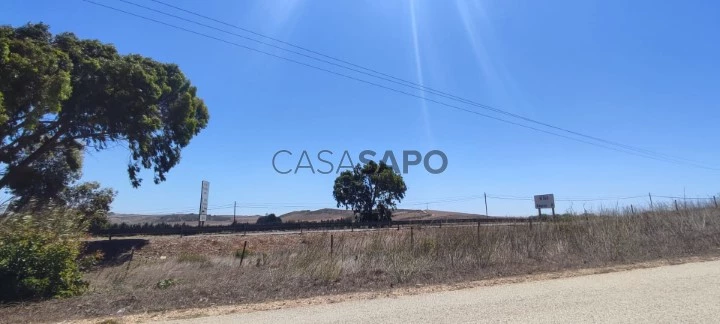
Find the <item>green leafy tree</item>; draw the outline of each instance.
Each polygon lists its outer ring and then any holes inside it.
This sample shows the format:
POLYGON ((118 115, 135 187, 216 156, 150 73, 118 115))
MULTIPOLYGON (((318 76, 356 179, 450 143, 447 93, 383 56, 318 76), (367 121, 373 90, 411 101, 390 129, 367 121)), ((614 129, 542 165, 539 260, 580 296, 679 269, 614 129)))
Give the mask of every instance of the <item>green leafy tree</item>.
POLYGON ((209 119, 207 107, 197 95, 195 88, 175 64, 161 63, 139 55, 120 55, 113 45, 94 40, 79 39, 72 33, 51 34, 46 24, 28 24, 20 27, 0 26, 0 164, 4 169, 0 174, 0 187, 21 194, 28 191, 53 196, 59 195, 82 166, 72 157, 86 149, 103 150, 112 145, 126 145, 130 153, 127 171, 132 185, 138 188, 142 180, 139 173, 143 169, 153 169, 155 184, 164 181, 167 172, 180 161, 181 149, 187 146, 192 138, 205 128, 209 119), (48 184, 45 188, 32 185, 38 181, 48 184), (62 165, 62 171, 48 166, 50 165, 62 165))
POLYGON ((13 214, 44 213, 45 211, 54 209, 61 210, 77 215, 78 225, 92 231, 105 228, 109 225, 108 214, 112 203, 117 193, 117 192, 110 188, 102 188, 98 182, 84 182, 77 184, 68 186, 55 196, 51 198, 44 197, 36 198, 32 196, 23 196, 11 202, 7 211, 13 214))
POLYGON ((116 196, 117 192, 109 188, 101 188, 99 182, 85 182, 67 188, 60 196, 60 202, 67 208, 80 214, 82 223, 88 226, 91 231, 107 227, 109 224, 108 215, 111 204, 116 196))
POLYGON ((343 206, 347 209, 351 208, 355 214, 356 220, 360 222, 379 221, 391 221, 392 211, 396 210, 396 203, 404 199, 407 188, 401 175, 397 173, 383 162, 377 163, 371 161, 363 166, 359 164, 354 167, 352 171, 348 170, 342 172, 335 180, 333 194, 338 207, 343 206))

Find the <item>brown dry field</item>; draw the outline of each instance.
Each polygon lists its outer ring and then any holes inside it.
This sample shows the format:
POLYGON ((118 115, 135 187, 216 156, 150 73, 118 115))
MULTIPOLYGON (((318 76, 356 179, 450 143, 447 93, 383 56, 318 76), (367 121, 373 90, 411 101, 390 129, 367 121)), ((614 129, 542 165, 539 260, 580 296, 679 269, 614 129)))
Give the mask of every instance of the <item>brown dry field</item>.
MULTIPOLYGON (((248 249, 254 253, 270 253, 285 250, 290 246, 302 247, 310 241, 323 238, 329 241, 331 233, 335 239, 358 240, 382 233, 394 233, 399 231, 395 228, 352 231, 306 231, 302 233, 292 232, 253 233, 245 235, 241 233, 233 234, 215 234, 186 236, 182 237, 177 235, 167 236, 137 236, 117 238, 110 241, 105 238, 90 239, 99 246, 107 246, 120 245, 123 251, 129 251, 129 246, 140 246, 134 253, 133 260, 159 260, 164 256, 165 258, 176 257, 183 255, 197 255, 227 257, 242 249, 245 241, 248 249)), ((409 231, 408 227, 402 227, 400 231, 409 231)), ((433 227, 425 227, 430 230, 433 227)))

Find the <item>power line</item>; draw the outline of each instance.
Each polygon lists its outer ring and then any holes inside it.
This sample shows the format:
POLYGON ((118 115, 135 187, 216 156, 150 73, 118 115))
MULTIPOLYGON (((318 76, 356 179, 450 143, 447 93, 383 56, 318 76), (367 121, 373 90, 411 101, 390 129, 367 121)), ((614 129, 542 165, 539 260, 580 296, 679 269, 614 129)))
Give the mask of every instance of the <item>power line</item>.
MULTIPOLYGON (((567 202, 584 202, 599 201, 622 200, 645 198, 645 195, 638 195, 634 196, 607 197, 585 198, 572 197, 556 199, 556 201, 567 202)), ((484 198, 483 194, 482 195, 469 196, 456 198, 449 198, 411 203, 404 203, 403 205, 413 206, 417 205, 434 204, 452 202, 457 202, 475 200, 484 198)), ((486 198, 492 199, 522 201, 533 201, 534 198, 525 196, 499 195, 488 194, 486 198)), ((656 196, 659 197, 666 197, 664 196, 656 196)))
POLYGON ((195 208, 193 207, 188 206, 186 207, 169 207, 165 208, 149 209, 145 209, 131 212, 129 213, 136 214, 146 213, 157 212, 161 212, 172 211, 181 209, 186 210, 184 209, 195 208))
MULTIPOLYGON (((592 198, 577 198, 555 199, 555 201, 570 202, 583 202, 600 201, 623 200, 643 198, 647 196, 643 195, 638 195, 636 196, 614 197, 592 198)), ((489 195, 486 197, 493 199, 507 200, 526 201, 533 201, 535 198, 514 196, 502 195, 489 195)))
POLYGON ((238 205, 239 208, 310 208, 314 206, 302 205, 267 205, 255 204, 251 204, 249 205, 238 205))
POLYGON ((410 203, 404 205, 414 206, 418 205, 435 204, 445 203, 452 202, 457 202, 474 200, 481 199, 483 198, 482 194, 481 196, 475 196, 463 198, 451 199, 447 199, 432 201, 421 202, 415 203, 410 203))
POLYGON ((286 205, 297 206, 306 207, 312 205, 327 205, 327 203, 313 202, 298 203, 290 202, 283 203, 273 202, 261 202, 257 203, 238 203, 237 207, 244 206, 269 206, 286 205))
POLYGON ((700 200, 713 200, 713 197, 689 197, 671 196, 653 195, 653 197, 657 197, 671 199, 681 199, 700 200))
MULTIPOLYGON (((643 157, 659 161, 689 165, 699 168, 714 170, 720 169, 701 165, 689 160, 606 140, 537 121, 499 109, 480 104, 414 83, 403 80, 403 81, 412 85, 405 84, 343 66, 270 44, 180 17, 124 0, 120 1, 138 6, 210 28, 223 31, 246 39, 277 48, 353 71, 398 84, 427 92, 432 94, 462 102, 495 112, 565 132, 575 135, 622 148, 620 149, 556 133, 482 113, 415 94, 400 90, 314 65, 299 61, 233 42, 169 23, 89 0, 82 0, 89 3, 173 28, 266 55, 339 76, 384 89, 458 110, 513 125, 571 140, 611 150, 643 157)), ((374 70, 363 68, 370 71, 374 70)), ((398 80, 402 79, 391 77, 398 80)))
POLYGON ((636 199, 640 198, 644 198, 647 196, 643 195, 640 195, 636 196, 621 197, 611 198, 606 198, 586 199, 557 199, 557 201, 570 202, 584 202, 601 201, 622 200, 636 199))
MULTIPOLYGON (((288 208, 309 208, 313 205, 330 205, 325 203, 309 203, 305 204, 285 203, 279 202, 277 203, 248 203, 236 205, 237 207, 251 209, 288 208)), ((571 197, 555 199, 555 201, 562 202, 583 202, 606 201, 614 201, 635 199, 646 198, 646 195, 635 195, 633 196, 622 196, 582 197, 571 197)), ((410 203, 400 203, 401 205, 410 206, 432 204, 438 204, 452 202, 458 202, 482 199, 485 195, 473 195, 471 196, 459 196, 442 198, 438 198, 434 200, 421 201, 417 200, 410 203)), ((120 214, 160 215, 197 214, 197 207, 192 207, 184 209, 170 207, 168 208, 156 209, 157 213, 129 212, 117 213, 120 214), (158 212, 161 210, 176 210, 173 212, 158 212)), ((498 194, 488 194, 487 198, 492 199, 516 201, 533 201, 534 198, 525 196, 498 194)), ((653 197, 671 199, 702 200, 713 200, 713 197, 686 197, 666 195, 653 195, 653 197)), ((234 203, 211 205, 207 210, 212 210, 229 209, 234 207, 234 203)))
POLYGON ((487 198, 494 199, 506 200, 525 201, 531 201, 534 199, 532 198, 523 198, 509 197, 505 197, 489 195, 488 194, 487 198))
MULTIPOLYGON (((145 210, 130 212, 124 212, 119 214, 127 214, 150 215, 156 215, 179 214, 190 213, 198 211, 198 205, 193 207, 175 207, 161 208, 149 210, 145 210)), ((226 209, 232 207, 232 204, 222 204, 218 205, 211 205, 207 210, 226 209)))
MULTIPOLYGON (((299 55, 318 61, 336 66, 394 83, 409 87, 443 97, 469 104, 477 107, 523 120, 557 130, 578 136, 616 146, 640 153, 648 154, 673 160, 693 164, 700 166, 700 163, 684 158, 665 154, 608 140, 574 131, 535 120, 487 105, 478 103, 474 101, 431 88, 421 84, 406 80, 332 56, 328 55, 247 29, 242 27, 225 22, 158 0, 150 0, 156 3, 208 20, 227 26, 298 49, 338 62, 373 73, 373 74, 361 71, 331 62, 274 45, 209 25, 125 0, 118 0, 138 7, 198 25, 216 30, 236 36, 268 46, 299 55)), ((720 170, 715 168, 709 169, 720 170)))

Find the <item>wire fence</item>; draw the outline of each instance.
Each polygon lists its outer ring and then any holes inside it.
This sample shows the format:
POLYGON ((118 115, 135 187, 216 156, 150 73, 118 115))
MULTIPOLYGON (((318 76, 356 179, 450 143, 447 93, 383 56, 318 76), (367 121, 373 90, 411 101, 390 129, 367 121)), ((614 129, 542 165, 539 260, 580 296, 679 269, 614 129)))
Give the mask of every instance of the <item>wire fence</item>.
MULTIPOLYGON (((704 202, 718 206, 718 199, 716 195, 709 195, 705 197, 670 195, 658 195, 650 193, 643 194, 616 196, 603 196, 589 197, 556 195, 555 202, 565 204, 566 210, 556 210, 563 214, 592 213, 601 210, 606 211, 612 209, 651 210, 655 207, 663 205, 677 205, 683 207, 693 202, 704 202), (578 208, 575 203, 582 204, 578 208)), ((479 201, 474 211, 468 213, 489 216, 501 217, 509 214, 502 212, 502 205, 499 212, 497 206, 493 201, 505 202, 512 201, 528 203, 527 211, 535 210, 533 203, 535 197, 531 196, 485 193, 474 195, 449 197, 427 200, 406 201, 398 205, 400 209, 423 210, 461 203, 473 201, 479 201)), ((279 210, 295 209, 312 210, 327 208, 338 208, 331 202, 269 202, 262 203, 254 202, 227 202, 220 204, 210 205, 207 211, 212 211, 211 215, 234 215, 239 210, 241 214, 245 213, 256 214, 263 211, 272 212, 279 210)), ((199 206, 188 206, 181 209, 175 208, 168 208, 138 211, 125 214, 154 215, 185 215, 198 213, 199 206)), ((529 212, 516 214, 512 217, 526 217, 535 213, 529 212)), ((456 209, 451 206, 448 210, 456 209)))
MULTIPOLYGON (((643 205, 627 204, 621 205, 617 203, 611 207, 602 207, 596 210, 571 211, 563 213, 559 213, 553 218, 546 217, 541 214, 537 216, 517 217, 488 217, 484 215, 474 215, 474 217, 454 218, 452 213, 441 219, 424 219, 398 220, 382 222, 355 222, 350 217, 333 220, 290 222, 269 224, 235 223, 225 225, 191 226, 185 223, 172 225, 166 223, 124 224, 114 224, 107 228, 94 230, 93 234, 110 238, 114 236, 145 235, 188 235, 216 233, 239 233, 274 231, 296 231, 300 232, 314 230, 348 230, 396 227, 401 227, 419 225, 443 227, 443 225, 494 224, 532 223, 534 221, 546 221, 561 218, 584 216, 625 216, 661 212, 674 212, 679 215, 692 210, 712 208, 720 210, 716 196, 708 197, 687 197, 656 195, 648 194, 649 203, 643 205), (667 200, 657 201, 658 197, 667 200)), ((534 200, 520 196, 483 195, 482 198, 519 200, 523 201, 534 200)), ((612 199, 618 201, 639 198, 640 196, 594 198, 595 201, 612 199)), ((584 198, 564 198, 557 201, 589 201, 584 198)))
POLYGON ((462 224, 507 224, 532 222, 532 218, 503 218, 448 219, 426 220, 408 220, 377 222, 354 222, 348 219, 333 221, 311 222, 296 222, 269 224, 235 223, 227 225, 195 226, 186 225, 185 223, 172 225, 164 223, 154 224, 114 224, 108 228, 94 230, 92 234, 99 236, 105 236, 111 239, 114 236, 157 235, 186 235, 232 233, 245 233, 279 231, 295 231, 299 232, 317 230, 353 230, 401 227, 417 225, 422 226, 435 226, 439 227, 462 224))

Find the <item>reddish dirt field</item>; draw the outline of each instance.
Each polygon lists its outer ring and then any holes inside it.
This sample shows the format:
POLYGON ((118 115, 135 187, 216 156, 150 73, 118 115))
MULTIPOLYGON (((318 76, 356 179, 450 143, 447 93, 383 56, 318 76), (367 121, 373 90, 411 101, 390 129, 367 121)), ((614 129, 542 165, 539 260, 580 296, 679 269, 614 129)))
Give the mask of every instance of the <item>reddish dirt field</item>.
MULTIPOLYGON (((172 257, 182 255, 231 256, 243 248, 245 241, 249 251, 262 253, 285 249, 290 245, 303 245, 309 240, 321 237, 326 237, 329 245, 330 234, 334 235, 335 239, 346 238, 358 238, 382 231, 397 231, 397 228, 369 230, 352 232, 345 231, 324 232, 324 231, 297 233, 262 233, 246 235, 240 234, 198 235, 181 237, 176 235, 170 236, 139 236, 115 238, 111 240, 103 239, 92 239, 88 249, 89 253, 94 250, 101 249, 112 254, 106 256, 110 259, 128 251, 135 246, 134 259, 158 259, 162 257, 172 257)), ((408 231, 408 228, 402 228, 401 231, 408 231)))

